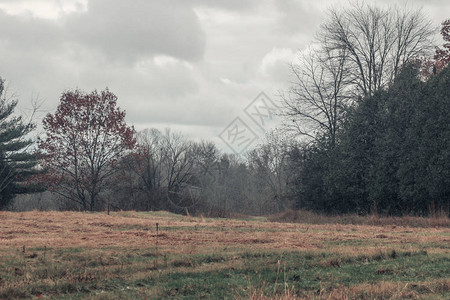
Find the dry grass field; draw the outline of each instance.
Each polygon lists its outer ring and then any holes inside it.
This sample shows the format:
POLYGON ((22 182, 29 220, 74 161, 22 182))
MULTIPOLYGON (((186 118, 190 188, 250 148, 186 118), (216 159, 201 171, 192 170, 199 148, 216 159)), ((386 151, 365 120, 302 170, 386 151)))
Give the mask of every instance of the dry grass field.
POLYGON ((24 213, 0 212, 0 298, 93 299, 283 299, 450 299, 450 232, 448 219, 431 221, 421 218, 384 222, 377 218, 353 222, 327 218, 316 220, 298 218, 294 224, 269 221, 264 218, 232 219, 212 219, 181 216, 163 212, 146 213, 136 212, 118 212, 107 215, 102 213, 54 212, 32 212, 24 213))

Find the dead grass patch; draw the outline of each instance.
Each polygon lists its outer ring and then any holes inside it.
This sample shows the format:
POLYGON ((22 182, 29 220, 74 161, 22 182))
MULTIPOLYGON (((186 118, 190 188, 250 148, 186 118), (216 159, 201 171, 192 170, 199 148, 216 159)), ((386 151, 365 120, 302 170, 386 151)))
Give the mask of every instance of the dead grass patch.
POLYGON ((450 280, 444 279, 441 280, 423 283, 388 282, 383 281, 376 284, 364 284, 348 287, 340 287, 329 289, 321 289, 316 292, 299 291, 295 293, 293 289, 287 290, 284 294, 273 296, 268 296, 260 289, 252 289, 250 295, 249 299, 256 300, 266 300, 270 299, 285 300, 303 300, 308 299, 325 300, 342 300, 365 299, 377 300, 410 299, 442 299, 434 296, 440 293, 450 293, 450 280))
POLYGON ((449 250, 444 246, 450 239, 450 231, 447 227, 429 228, 417 227, 358 225, 285 223, 218 219, 214 220, 201 218, 145 214, 133 212, 117 213, 110 215, 73 212, 40 212, 35 211, 23 213, 1 212, 0 237, 0 249, 40 247, 85 247, 89 248, 106 247, 126 247, 134 249, 154 247, 157 241, 159 248, 167 252, 182 253, 188 249, 205 247, 215 249, 244 246, 250 249, 284 249, 305 251, 324 250, 358 254, 369 251, 394 248, 416 250, 424 249, 430 252, 444 252, 449 250), (156 224, 159 224, 160 231, 156 234, 156 224))
MULTIPOLYGON (((328 280, 329 274, 343 271, 350 264, 361 264, 380 263, 369 272, 369 276, 375 276, 381 280, 396 275, 398 270, 391 265, 382 265, 386 262, 410 257, 426 261, 429 254, 449 254, 450 229, 446 227, 416 227, 392 225, 385 226, 360 224, 325 223, 321 224, 268 222, 263 220, 238 220, 186 217, 164 213, 117 212, 110 215, 99 213, 61 212, 32 212, 24 213, 0 212, 0 265, 5 271, 5 277, 0 278, 0 291, 12 298, 28 297, 35 292, 44 293, 41 287, 50 287, 58 293, 64 295, 74 293, 82 286, 98 289, 105 282, 122 282, 126 280, 136 282, 132 295, 141 295, 137 291, 141 284, 147 288, 152 285, 162 276, 171 276, 176 273, 181 277, 208 273, 234 277, 237 270, 249 270, 270 266, 275 268, 277 260, 282 261, 283 253, 290 253, 311 267, 326 271, 326 275, 320 274, 323 280, 328 280), (156 224, 160 227, 157 233, 156 224)), ((284 267, 283 262, 277 269, 276 284, 268 282, 277 288, 276 293, 267 294, 267 287, 249 287, 238 293, 248 299, 343 299, 400 299, 404 296, 415 298, 436 293, 450 293, 448 281, 404 283, 400 282, 354 285, 343 287, 334 285, 314 290, 303 290, 293 286, 285 286, 283 275, 279 269, 284 267)), ((197 281, 189 281, 185 290, 182 286, 163 292, 157 287, 141 293, 164 293, 179 295, 184 292, 191 296, 200 285, 197 281)), ((113 294, 105 293, 91 298, 119 297, 120 293, 113 294)), ((300 283, 304 274, 294 273, 300 283)), ((295 268, 296 261, 290 260, 291 268, 295 268)))
POLYGON ((300 210, 287 210, 285 212, 273 215, 268 217, 268 220, 273 222, 292 223, 326 224, 342 224, 347 225, 351 224, 356 225, 385 226, 423 227, 425 228, 436 227, 450 227, 450 218, 443 214, 432 214, 429 218, 409 216, 397 217, 386 217, 375 215, 361 216, 353 214, 340 215, 336 216, 329 216, 313 213, 315 212, 300 210))

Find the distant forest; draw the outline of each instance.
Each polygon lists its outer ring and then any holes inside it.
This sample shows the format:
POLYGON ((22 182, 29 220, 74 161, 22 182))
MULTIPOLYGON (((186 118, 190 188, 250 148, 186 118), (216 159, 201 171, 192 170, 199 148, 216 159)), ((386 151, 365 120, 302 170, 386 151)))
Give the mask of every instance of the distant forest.
POLYGON ((107 89, 101 92, 67 91, 62 94, 58 108, 42 120, 45 136, 33 139, 34 125, 13 114, 17 101, 4 96, 4 81, 0 79, 0 209, 50 209, 95 211, 106 210, 162 210, 215 217, 227 217, 240 214, 263 215, 277 213, 289 209, 304 209, 327 214, 354 213, 358 214, 411 215, 450 214, 450 47, 450 19, 442 22, 440 31, 444 44, 434 47, 433 40, 436 34, 433 24, 419 10, 379 7, 358 3, 344 10, 332 9, 319 31, 314 45, 300 53, 291 67, 294 80, 290 89, 280 95, 282 126, 268 134, 260 145, 241 156, 221 152, 214 143, 206 141, 192 141, 173 131, 149 129, 138 132, 125 122, 125 113, 117 105, 118 98, 107 89))

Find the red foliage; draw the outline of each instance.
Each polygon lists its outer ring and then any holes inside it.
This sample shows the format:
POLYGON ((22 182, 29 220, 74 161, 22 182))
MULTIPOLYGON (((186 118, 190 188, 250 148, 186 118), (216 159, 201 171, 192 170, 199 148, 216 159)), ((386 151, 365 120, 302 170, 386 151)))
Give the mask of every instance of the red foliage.
MULTIPOLYGON (((125 118, 125 112, 116 106, 117 102, 117 97, 107 89, 100 94, 95 91, 89 94, 76 90, 63 93, 59 105, 55 114, 48 114, 42 122, 47 136, 38 142, 39 148, 45 156, 44 166, 50 171, 40 178, 52 188, 61 190, 61 185, 65 186, 65 196, 83 205, 87 210, 87 198, 95 198, 100 192, 103 184, 114 172, 114 167, 118 160, 125 156, 129 150, 134 149, 136 144, 134 128, 126 125, 125 118)), ((92 210, 95 203, 90 203, 92 210)))
POLYGON ((450 19, 443 21, 442 23, 442 27, 440 32, 445 42, 443 45, 443 49, 438 47, 437 46, 435 54, 433 58, 422 58, 417 61, 421 66, 421 75, 425 81, 433 75, 438 73, 450 63, 450 19))
POLYGON ((437 47, 436 53, 434 57, 437 62, 441 64, 442 64, 441 69, 450 63, 450 19, 448 19, 443 22, 442 23, 441 34, 445 42, 443 45, 444 49, 438 48, 437 47))

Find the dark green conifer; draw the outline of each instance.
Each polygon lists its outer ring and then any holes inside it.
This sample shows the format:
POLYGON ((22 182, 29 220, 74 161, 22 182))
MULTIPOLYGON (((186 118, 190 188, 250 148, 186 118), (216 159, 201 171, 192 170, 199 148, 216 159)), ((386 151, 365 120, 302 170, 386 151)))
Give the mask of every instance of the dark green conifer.
POLYGON ((37 157, 32 152, 33 141, 27 136, 36 126, 24 122, 21 116, 14 116, 13 114, 18 102, 15 100, 9 101, 4 94, 4 80, 0 79, 0 209, 5 208, 17 194, 29 193, 37 190, 37 187, 28 182, 30 177, 38 172, 36 167, 38 163, 37 157))

